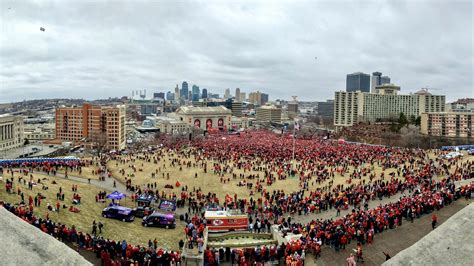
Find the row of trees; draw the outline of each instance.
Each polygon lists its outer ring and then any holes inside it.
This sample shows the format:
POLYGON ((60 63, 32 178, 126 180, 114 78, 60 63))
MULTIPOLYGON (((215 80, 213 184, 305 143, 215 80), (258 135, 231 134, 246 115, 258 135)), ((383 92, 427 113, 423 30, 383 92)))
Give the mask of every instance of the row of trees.
POLYGON ((390 129, 394 132, 400 132, 400 131, 403 127, 407 127, 407 128, 411 125, 418 127, 421 125, 421 118, 420 116, 416 117, 415 115, 411 115, 410 117, 407 117, 403 112, 399 114, 398 120, 392 119, 391 119, 390 123, 391 121, 390 129))

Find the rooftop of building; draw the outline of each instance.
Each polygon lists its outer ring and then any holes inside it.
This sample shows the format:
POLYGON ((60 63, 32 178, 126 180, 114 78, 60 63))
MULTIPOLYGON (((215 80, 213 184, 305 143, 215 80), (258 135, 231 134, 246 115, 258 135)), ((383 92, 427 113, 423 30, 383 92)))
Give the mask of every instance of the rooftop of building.
POLYGON ((426 114, 431 114, 448 115, 469 115, 474 114, 474 110, 469 110, 465 109, 467 110, 455 110, 451 111, 437 112, 426 112, 426 114))
POLYGON ((422 95, 433 95, 427 91, 429 90, 423 89, 421 89, 419 90, 413 94, 422 95))
POLYGON ((107 105, 102 105, 89 103, 85 103, 82 105, 72 105, 70 106, 62 105, 56 108, 57 109, 81 109, 85 107, 94 108, 123 108, 127 107, 123 104, 107 105))
POLYGON ((11 116, 11 114, 7 114, 9 113, 5 114, 0 114, 0 118, 5 117, 11 116))
POLYGON ((223 106, 202 107, 190 106, 182 106, 176 110, 176 113, 191 114, 231 114, 231 110, 230 110, 223 106))
POLYGON ((400 86, 397 85, 392 83, 384 83, 386 84, 377 85, 376 87, 377 89, 382 88, 396 88, 400 89, 400 86))
POLYGON ((361 72, 355 72, 347 75, 365 75, 369 76, 371 75, 361 72))
POLYGON ((11 114, 9 113, 5 113, 7 114, 0 114, 0 120, 1 118, 8 119, 16 119, 20 118, 24 119, 24 116, 11 114))
MULTIPOLYGON (((377 93, 366 92, 358 90, 359 91, 353 91, 339 90, 335 92, 338 93, 355 94, 362 93, 360 94, 373 95, 378 95, 385 96, 385 95, 377 93)), ((446 96, 444 95, 434 95, 422 89, 414 93, 406 94, 398 94, 395 96, 402 96, 419 95, 438 96, 446 96)), ((376 87, 387 85, 389 84, 383 84, 385 85, 380 85, 376 87)), ((392 95, 386 95, 389 96, 394 96, 392 95)))
POLYGON ((474 103, 474 98, 464 98, 460 99, 456 100, 458 101, 452 102, 455 104, 465 104, 474 103))
POLYGON ((277 110, 282 108, 280 108, 274 105, 266 105, 262 106, 256 109, 273 109, 277 110))

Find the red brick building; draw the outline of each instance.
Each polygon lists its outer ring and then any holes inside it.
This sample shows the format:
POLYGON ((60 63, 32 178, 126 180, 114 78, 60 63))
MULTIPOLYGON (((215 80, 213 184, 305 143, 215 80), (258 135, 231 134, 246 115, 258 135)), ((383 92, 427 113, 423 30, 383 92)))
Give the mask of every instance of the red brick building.
POLYGON ((125 105, 111 106, 102 106, 87 104, 82 106, 74 107, 60 107, 56 109, 56 138, 62 141, 84 142, 104 146, 108 149, 120 149, 125 148, 125 105))

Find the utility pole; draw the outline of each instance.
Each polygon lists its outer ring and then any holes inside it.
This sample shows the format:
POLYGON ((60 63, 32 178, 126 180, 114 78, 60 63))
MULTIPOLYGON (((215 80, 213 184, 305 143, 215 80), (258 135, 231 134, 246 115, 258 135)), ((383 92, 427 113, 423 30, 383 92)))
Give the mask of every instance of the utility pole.
MULTIPOLYGON (((294 121, 293 134, 293 141, 292 158, 292 167, 295 168, 295 154, 296 136, 296 128, 298 120, 297 122, 296 118, 297 114, 295 114, 295 116, 293 120, 294 121)), ((293 100, 293 102, 297 103, 297 96, 292 96, 293 100)), ((298 126, 299 128, 299 125, 298 126)))

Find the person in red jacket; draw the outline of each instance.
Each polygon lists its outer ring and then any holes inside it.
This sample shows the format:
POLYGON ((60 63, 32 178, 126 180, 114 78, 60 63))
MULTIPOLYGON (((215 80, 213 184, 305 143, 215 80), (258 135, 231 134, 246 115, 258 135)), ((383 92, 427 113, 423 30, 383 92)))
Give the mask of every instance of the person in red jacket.
POLYGON ((345 234, 340 238, 340 240, 341 248, 344 249, 345 249, 345 247, 347 243, 347 238, 345 234))
POLYGON ((437 218, 436 214, 433 214, 432 217, 432 229, 434 230, 436 226, 438 221, 437 222, 437 218))

